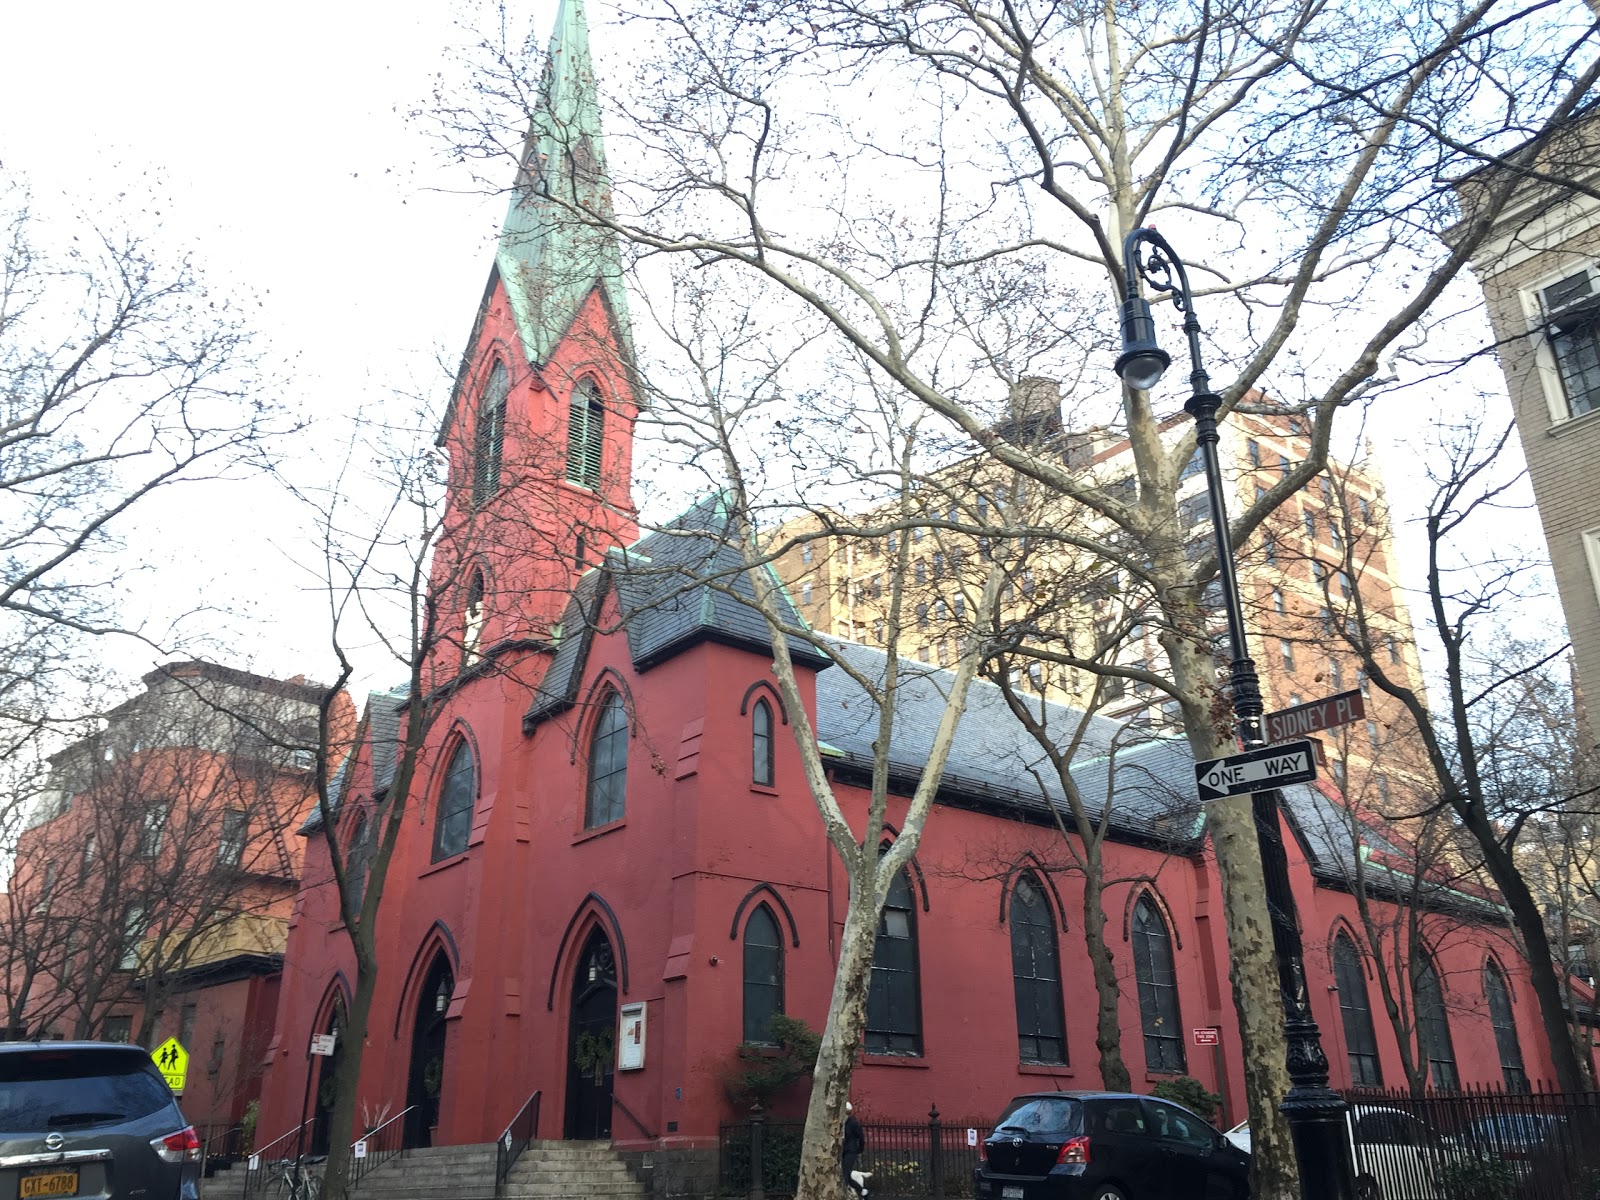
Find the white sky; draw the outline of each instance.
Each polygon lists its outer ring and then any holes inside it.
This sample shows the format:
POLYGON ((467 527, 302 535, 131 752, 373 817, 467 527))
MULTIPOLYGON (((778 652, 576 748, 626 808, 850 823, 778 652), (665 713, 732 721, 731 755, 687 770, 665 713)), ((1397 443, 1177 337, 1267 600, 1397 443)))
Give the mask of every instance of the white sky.
MULTIPOLYGON (((451 62, 449 48, 465 40, 451 3, 283 2, 266 9, 166 0, 139 5, 89 0, 74 4, 11 4, 0 7, 0 43, 8 50, 0 81, 0 168, 27 177, 38 212, 60 219, 84 206, 113 216, 119 192, 138 199, 132 222, 144 227, 158 208, 167 235, 192 245, 212 282, 245 286, 262 300, 256 320, 290 375, 290 402, 310 413, 341 414, 384 399, 393 389, 439 387, 438 356, 459 354, 482 290, 505 201, 472 194, 465 174, 440 163, 438 142, 404 115, 428 99, 434 75, 451 62)), ((264 484, 190 488, 141 511, 135 536, 145 535, 163 599, 196 596, 235 615, 214 621, 226 661, 276 674, 331 675, 324 622, 308 579, 293 565, 316 557, 297 545, 282 495, 264 484)), ((1409 457, 1377 447, 1398 510, 1407 507, 1409 457)), ((557 0, 521 0, 547 31, 557 0)), ((374 662, 370 684, 388 683, 399 673, 374 662)), ((127 668, 145 669, 144 654, 127 651, 127 668)), ((604 13, 591 11, 597 41, 604 36, 604 13)), ((1401 558, 1413 571, 1420 561, 1415 551, 1401 558)))

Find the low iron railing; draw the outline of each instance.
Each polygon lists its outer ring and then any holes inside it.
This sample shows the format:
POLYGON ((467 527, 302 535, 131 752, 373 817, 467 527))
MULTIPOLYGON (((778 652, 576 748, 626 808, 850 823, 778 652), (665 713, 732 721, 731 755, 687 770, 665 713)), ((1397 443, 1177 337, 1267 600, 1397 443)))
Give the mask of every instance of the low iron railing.
POLYGON ((512 1168, 537 1135, 542 1093, 536 1089, 527 1099, 497 1140, 495 1186, 496 1196, 501 1195, 512 1168))
POLYGON ((245 1130, 243 1125, 238 1123, 206 1123, 193 1126, 201 1142, 203 1159, 209 1167, 225 1162, 233 1162, 245 1157, 245 1130))
POLYGON ((347 1173, 350 1186, 354 1187, 361 1179, 390 1159, 403 1154, 405 1150, 405 1117, 418 1106, 409 1106, 359 1139, 352 1143, 347 1173))
MULTIPOLYGON (((945 1121, 934 1106, 925 1122, 862 1122, 866 1146, 856 1167, 871 1174, 870 1189, 873 1195, 958 1200, 973 1195, 973 1172, 981 1156, 981 1143, 991 1130, 990 1121, 945 1121)), ((804 1125, 802 1120, 770 1120, 758 1110, 747 1120, 722 1125, 719 1130, 719 1192, 726 1196, 762 1197, 766 1200, 795 1195, 804 1125)))
POLYGON ((312 1123, 313 1118, 309 1118, 291 1130, 256 1150, 249 1156, 245 1178, 244 1195, 247 1197, 261 1190, 268 1179, 272 1165, 288 1161, 294 1157, 298 1141, 290 1146, 291 1139, 297 1139, 303 1130, 312 1123))

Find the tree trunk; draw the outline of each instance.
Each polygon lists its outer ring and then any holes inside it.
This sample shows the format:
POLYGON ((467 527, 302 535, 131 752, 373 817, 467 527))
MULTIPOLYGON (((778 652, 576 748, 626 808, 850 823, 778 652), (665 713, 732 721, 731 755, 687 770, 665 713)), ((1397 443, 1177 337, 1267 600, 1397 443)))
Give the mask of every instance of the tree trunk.
POLYGON ((371 937, 363 936, 356 946, 357 969, 354 992, 341 1035, 344 1043, 337 1075, 334 1104, 329 1117, 329 1148, 324 1170, 322 1200, 345 1200, 347 1192, 349 1156, 354 1125, 356 1097, 377 977, 377 963, 369 943, 371 937))
POLYGON ((1091 965, 1097 996, 1096 1045, 1099 1057, 1099 1070, 1103 1088, 1114 1091, 1132 1091, 1132 1080, 1121 1050, 1119 1012, 1120 990, 1116 976, 1113 953, 1105 938, 1106 915, 1103 904, 1102 873, 1098 853, 1090 861, 1091 870, 1086 874, 1082 910, 1085 942, 1091 965))
POLYGON ((843 1194, 840 1151, 842 1128, 856 1053, 861 1044, 878 920, 878 907, 872 901, 877 866, 875 856, 864 855, 863 875, 871 871, 873 878, 851 879, 850 896, 828 1016, 822 1035, 813 1079, 821 1086, 813 1086, 807 1113, 796 1200, 835 1200, 843 1194))

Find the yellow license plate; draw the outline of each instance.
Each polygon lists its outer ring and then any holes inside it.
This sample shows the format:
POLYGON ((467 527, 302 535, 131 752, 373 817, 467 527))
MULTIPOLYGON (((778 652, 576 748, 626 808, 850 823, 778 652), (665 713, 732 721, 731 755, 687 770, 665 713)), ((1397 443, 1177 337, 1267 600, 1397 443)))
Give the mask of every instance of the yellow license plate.
POLYGON ((20 1195, 21 1200, 28 1200, 33 1197, 68 1197, 77 1195, 79 1174, 76 1170, 36 1174, 21 1178, 20 1195))

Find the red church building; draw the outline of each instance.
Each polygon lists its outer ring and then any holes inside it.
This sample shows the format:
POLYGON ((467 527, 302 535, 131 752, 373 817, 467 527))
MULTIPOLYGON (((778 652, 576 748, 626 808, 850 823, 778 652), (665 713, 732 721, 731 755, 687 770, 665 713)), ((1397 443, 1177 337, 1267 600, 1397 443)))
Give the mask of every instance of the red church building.
MULTIPOLYGON (((846 903, 846 882, 808 796, 763 621, 734 594, 691 582, 720 565, 740 579, 715 498, 638 540, 629 493, 632 430, 639 411, 617 246, 559 219, 565 203, 609 204, 582 0, 563 0, 541 106, 441 442, 451 457, 450 531, 435 565, 435 587, 462 632, 438 656, 452 683, 445 717, 433 723, 378 919, 381 964, 356 1113, 413 1111, 407 1137, 436 1144, 492 1142, 535 1088, 543 1092, 539 1135, 657 1149, 708 1145, 734 1113, 722 1085, 740 1042, 761 1040, 774 1011, 824 1023, 846 903)), ((1081 937, 1082 877, 1065 869, 1047 794, 1031 772, 1043 757, 987 683, 976 686, 916 860, 892 890, 879 932, 867 1033, 852 1087, 859 1109, 880 1119, 995 1113, 1012 1094, 1040 1088, 1097 1087, 1094 991, 1081 937)), ((1108 860, 1110 934, 1123 987, 1122 1046, 1138 1088, 1186 1073, 1225 1095, 1228 1119, 1243 1116, 1242 1077, 1218 884, 1183 741, 1156 737, 1106 753, 1123 731, 1099 721, 1076 771, 1092 806, 1114 785, 1108 860), (1220 1029, 1218 1049, 1196 1047, 1193 1030, 1220 1029)), ((1315 1008, 1337 1085, 1405 1082, 1347 882, 1354 854, 1377 864, 1404 856, 1396 835, 1364 825, 1359 846, 1333 793, 1302 785, 1287 792, 1287 835, 1315 1008)), ((1526 970, 1491 903, 1459 893, 1438 906, 1423 1020, 1435 1084, 1517 1083, 1549 1074, 1526 970)), ((262 1144, 299 1123, 311 1037, 335 1027, 355 975, 320 832, 310 831, 256 1140, 262 1144)), ((847 673, 796 643, 802 692, 845 811, 865 815, 877 713, 847 673)), ((403 699, 371 697, 362 742, 338 778, 338 837, 359 863, 367 801, 390 785, 403 699)), ((908 662, 891 751, 896 786, 909 795, 932 738, 940 671, 908 662)), ((882 651, 840 644, 859 671, 882 671, 882 651)))

